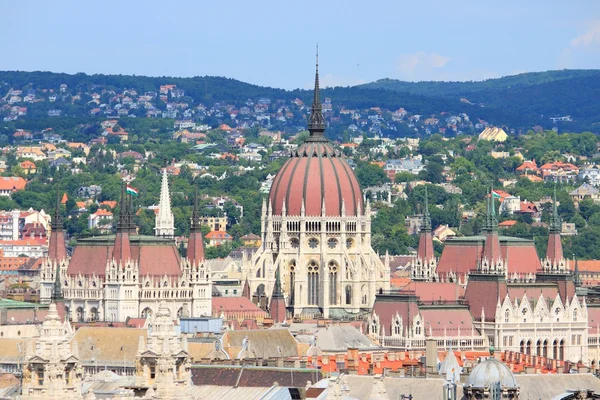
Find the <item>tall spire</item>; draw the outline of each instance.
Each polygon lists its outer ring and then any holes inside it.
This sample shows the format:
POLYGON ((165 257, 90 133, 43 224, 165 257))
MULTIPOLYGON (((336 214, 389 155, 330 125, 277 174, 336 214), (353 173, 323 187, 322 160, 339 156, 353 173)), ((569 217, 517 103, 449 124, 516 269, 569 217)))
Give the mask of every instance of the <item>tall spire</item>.
POLYGON ((553 204, 552 215, 550 216, 550 220, 549 229, 550 233, 561 233, 562 227, 562 222, 559 215, 558 214, 557 208, 556 191, 556 184, 554 188, 553 199, 553 204))
POLYGON ((123 180, 121 187, 121 192, 119 204, 120 209, 118 218, 117 223, 117 232, 128 229, 129 225, 128 210, 129 205, 128 204, 126 194, 126 184, 123 180))
POLYGON ((156 215, 155 222, 155 236, 164 237, 173 237, 175 232, 174 223, 174 217, 171 208, 168 180, 168 178, 166 166, 163 170, 158 214, 156 215))
POLYGON ((275 277, 275 281, 270 304, 269 308, 271 317, 275 323, 281 323, 285 321, 286 317, 286 311, 285 298, 282 289, 281 284, 280 271, 280 267, 277 267, 275 277))
POLYGON ((425 184, 425 204, 424 209, 423 218, 421 226, 421 230, 426 232, 430 232, 432 230, 430 214, 429 215, 428 198, 427 186, 425 184))
POLYGON ((117 261, 125 262, 132 259, 131 251, 131 247, 129 239, 129 235, 131 228, 133 219, 131 215, 130 205, 126 193, 126 184, 124 181, 122 185, 120 203, 120 210, 117 224, 117 228, 113 250, 113 258, 117 261))
POLYGON ((205 258, 204 251, 203 237, 202 233, 198 210, 198 192, 196 187, 195 191, 191 222, 190 229, 190 233, 187 250, 187 259, 198 267, 205 258))
POLYGON ((498 229, 498 222, 496 217, 495 204, 494 191, 492 185, 489 196, 487 200, 487 204, 485 228, 488 232, 496 232, 498 229))
POLYGON ((49 260, 57 262, 66 258, 66 249, 63 228, 63 219, 61 211, 60 193, 58 187, 57 189, 55 209, 51 224, 51 233, 49 242, 48 255, 49 260))
POLYGON ((197 230, 201 228, 198 211, 198 192, 197 188, 195 188, 194 201, 192 210, 192 214, 191 225, 190 230, 197 230))
POLYGON ((316 64, 316 68, 314 92, 314 96, 308 123, 308 129, 310 133, 309 141, 320 141, 325 140, 324 135, 325 128, 325 124, 323 115, 322 110, 322 105, 320 99, 319 77, 318 66, 318 45, 317 47, 316 64))

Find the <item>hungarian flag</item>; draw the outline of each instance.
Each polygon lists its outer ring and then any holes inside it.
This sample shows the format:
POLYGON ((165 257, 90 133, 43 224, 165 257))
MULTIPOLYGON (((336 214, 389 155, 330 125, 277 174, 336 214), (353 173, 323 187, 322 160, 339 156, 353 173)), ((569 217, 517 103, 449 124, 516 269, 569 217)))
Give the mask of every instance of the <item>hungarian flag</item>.
POLYGON ((134 195, 132 196, 137 196, 138 194, 138 190, 134 188, 127 185, 126 190, 127 194, 134 195))
POLYGON ((501 198, 501 195, 496 192, 497 191, 492 191, 492 196, 495 198, 501 198))

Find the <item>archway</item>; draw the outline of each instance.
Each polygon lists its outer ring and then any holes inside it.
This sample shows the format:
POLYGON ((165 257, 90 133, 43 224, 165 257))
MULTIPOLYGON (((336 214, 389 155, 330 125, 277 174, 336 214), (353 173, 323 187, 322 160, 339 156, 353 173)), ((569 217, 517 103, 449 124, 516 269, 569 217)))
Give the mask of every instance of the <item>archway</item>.
POLYGON ((521 340, 520 345, 520 352, 521 354, 525 354, 525 341, 523 340, 521 340))
POLYGON ((542 344, 541 340, 538 340, 536 346, 536 354, 537 356, 541 356, 542 354, 542 344))
POLYGON ((557 360, 558 358, 558 341, 556 340, 553 341, 553 346, 552 359, 557 360))
POLYGON ((562 362, 564 359, 565 341, 563 338, 560 342, 560 349, 559 358, 562 362))
POLYGON ((76 320, 79 322, 84 322, 84 311, 82 307, 81 306, 76 309, 76 320))
POLYGON ((98 320, 98 312, 97 308, 94 307, 90 309, 90 313, 89 320, 93 322, 98 320))
POLYGON ((545 339, 543 343, 543 357, 547 358, 548 356, 548 351, 549 343, 547 339, 545 339))
POLYGON ((149 307, 145 307, 147 308, 144 308, 141 314, 141 317, 145 319, 152 317, 153 312, 152 311, 149 307))

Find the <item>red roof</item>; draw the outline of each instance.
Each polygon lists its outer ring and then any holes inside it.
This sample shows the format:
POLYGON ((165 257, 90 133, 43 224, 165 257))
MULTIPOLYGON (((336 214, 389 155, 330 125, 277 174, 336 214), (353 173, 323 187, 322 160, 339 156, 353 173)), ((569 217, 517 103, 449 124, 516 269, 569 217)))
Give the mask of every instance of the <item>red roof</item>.
POLYGON ((0 190, 9 190, 13 191, 24 190, 26 185, 25 179, 21 177, 0 177, 0 190))
POLYGON ((537 171, 538 169, 537 165, 535 160, 530 161, 528 160, 526 161, 524 161, 523 164, 515 169, 518 171, 524 171, 528 170, 537 171))
POLYGON ((501 222, 497 225, 500 227, 504 228, 508 228, 513 226, 517 224, 517 221, 515 220, 508 220, 501 222))
MULTIPOLYGON (((452 271, 456 273, 465 274, 470 271, 477 269, 477 263, 481 260, 485 241, 483 237, 471 238, 467 241, 462 238, 448 238, 445 243, 445 247, 440 258, 438 269, 438 273, 444 274, 452 271)), ((534 273, 542 268, 533 242, 524 240, 510 241, 506 237, 500 236, 500 251, 503 259, 508 261, 508 273, 534 273)))
POLYGON ((472 330, 474 330, 473 319, 468 308, 442 308, 432 309, 422 308, 420 313, 424 321, 425 333, 427 336, 430 332, 435 336, 444 336, 444 332, 449 336, 458 336, 459 330, 461 335, 462 336, 471 335, 472 330))
POLYGON ((364 215, 364 208, 360 186, 354 172, 348 164, 328 142, 305 142, 283 166, 273 181, 268 201, 272 204, 274 215, 281 215, 285 201, 287 215, 300 216, 303 201, 304 203, 306 216, 321 216, 324 201, 327 215, 332 216, 340 216, 343 201, 347 215, 356 215, 359 208, 364 215))
POLYGON ((230 312, 234 312, 251 313, 251 312, 263 314, 266 313, 262 309, 253 303, 248 299, 244 297, 213 297, 212 302, 212 311, 214 316, 222 312, 226 313, 230 312))
POLYGON ((412 281, 400 290, 403 291, 412 291, 424 302, 449 301, 456 301, 463 297, 465 293, 465 289, 461 286, 455 283, 443 282, 412 281))
POLYGON ((221 231, 211 231, 205 235, 205 238, 210 239, 220 239, 225 240, 232 239, 231 235, 228 234, 228 233, 221 231))
MULTIPOLYGON (((130 245, 130 249, 131 257, 139 263, 140 271, 140 276, 177 276, 181 274, 179 253, 174 243, 155 242, 142 244, 136 239, 132 239, 130 245)), ((107 261, 113 257, 114 239, 109 243, 101 243, 100 238, 95 238, 94 242, 88 242, 79 244, 75 247, 71 261, 68 267, 68 275, 74 275, 75 274, 104 276, 107 261)))

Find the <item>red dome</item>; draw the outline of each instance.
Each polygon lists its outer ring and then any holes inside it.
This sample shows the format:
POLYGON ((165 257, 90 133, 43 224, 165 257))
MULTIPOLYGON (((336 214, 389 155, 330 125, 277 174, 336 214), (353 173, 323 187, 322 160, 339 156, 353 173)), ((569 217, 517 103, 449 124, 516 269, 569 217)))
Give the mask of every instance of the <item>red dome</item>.
POLYGON ((296 150, 292 156, 283 166, 274 179, 269 196, 269 201, 273 208, 273 215, 281 215, 284 201, 286 202, 286 215, 301 215, 302 199, 305 204, 305 216, 320 216, 322 212, 323 199, 325 200, 326 216, 341 216, 342 199, 344 203, 346 215, 355 215, 360 206, 361 216, 364 212, 361 188, 352 169, 344 159, 339 151, 335 150, 324 137, 309 137, 305 143, 296 150))

